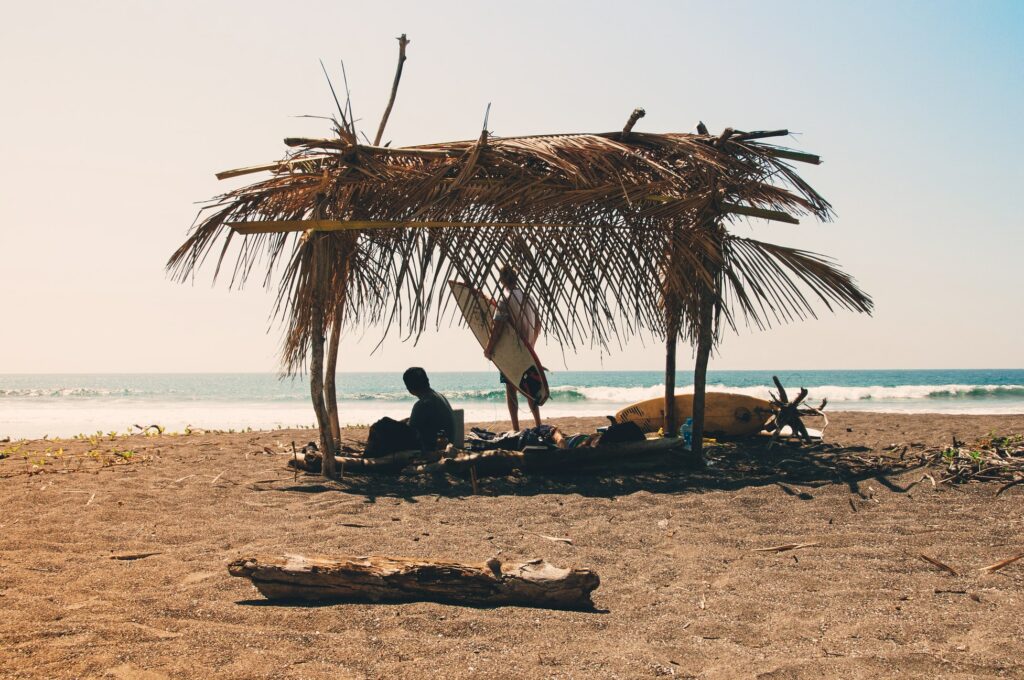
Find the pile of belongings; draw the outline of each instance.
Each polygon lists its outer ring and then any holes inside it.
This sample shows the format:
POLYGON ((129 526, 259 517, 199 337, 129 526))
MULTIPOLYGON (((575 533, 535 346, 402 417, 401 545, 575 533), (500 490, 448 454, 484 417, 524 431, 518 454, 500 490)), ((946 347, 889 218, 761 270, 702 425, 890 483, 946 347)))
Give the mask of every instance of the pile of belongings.
POLYGON ((630 422, 613 425, 601 432, 594 434, 582 434, 566 435, 557 428, 550 425, 543 425, 522 430, 496 433, 477 427, 472 427, 465 439, 465 449, 472 451, 504 450, 517 451, 545 449, 570 449, 599 446, 603 444, 608 444, 641 441, 645 439, 643 432, 635 423, 630 422))

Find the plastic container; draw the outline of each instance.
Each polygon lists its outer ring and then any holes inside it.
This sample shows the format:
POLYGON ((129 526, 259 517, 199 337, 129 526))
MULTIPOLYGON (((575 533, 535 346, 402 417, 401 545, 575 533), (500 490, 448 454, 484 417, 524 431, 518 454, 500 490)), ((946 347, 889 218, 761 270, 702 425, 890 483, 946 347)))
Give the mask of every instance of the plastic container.
POLYGON ((679 434, 682 437, 687 448, 692 448, 692 425, 693 423, 692 418, 687 418, 683 425, 680 428, 679 434))

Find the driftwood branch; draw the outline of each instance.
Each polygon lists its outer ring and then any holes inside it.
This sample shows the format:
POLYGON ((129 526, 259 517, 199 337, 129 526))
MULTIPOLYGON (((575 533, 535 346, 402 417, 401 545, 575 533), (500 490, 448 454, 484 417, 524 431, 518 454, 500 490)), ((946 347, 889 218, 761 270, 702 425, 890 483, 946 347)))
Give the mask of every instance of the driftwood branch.
POLYGON ((737 131, 737 135, 733 139, 736 141, 746 141, 772 137, 787 136, 789 135, 789 129, 778 129, 780 130, 763 131, 741 132, 737 131))
POLYGON ((808 389, 801 387, 795 400, 790 401, 787 392, 777 376, 773 376, 773 381, 778 391, 778 395, 771 393, 773 408, 775 412, 773 420, 766 427, 767 431, 773 431, 770 446, 777 443, 785 426, 790 426, 792 435, 800 438, 806 443, 811 443, 811 437, 801 418, 802 415, 814 415, 823 416, 822 410, 827 405, 827 400, 823 400, 821 406, 817 409, 806 407, 801 408, 802 403, 808 395, 808 389))
POLYGON ((323 558, 289 555, 281 558, 242 558, 231 563, 227 569, 232 576, 248 578, 266 598, 320 602, 329 601, 391 602, 430 601, 467 605, 516 605, 568 609, 593 609, 591 594, 599 585, 599 575, 588 569, 560 569, 540 560, 505 566, 494 557, 482 564, 472 564, 380 556, 323 558))
POLYGON ((410 42, 404 33, 396 39, 399 41, 399 55, 398 62, 389 100, 383 115, 377 132, 375 137, 374 146, 379 146, 389 117, 393 107, 406 58, 405 51, 407 44, 410 42))
POLYGON ((622 131, 621 140, 624 141, 628 138, 629 134, 638 120, 646 115, 645 109, 639 107, 634 109, 622 131))

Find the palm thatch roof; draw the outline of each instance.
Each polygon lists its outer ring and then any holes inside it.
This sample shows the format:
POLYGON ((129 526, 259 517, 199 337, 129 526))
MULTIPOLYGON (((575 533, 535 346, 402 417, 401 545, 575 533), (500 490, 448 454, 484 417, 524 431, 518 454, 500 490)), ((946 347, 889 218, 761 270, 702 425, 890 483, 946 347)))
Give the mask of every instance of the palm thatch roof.
POLYGON ((258 263, 265 267, 265 284, 271 285, 273 268, 285 260, 276 309, 289 318, 284 364, 291 370, 300 366, 309 340, 309 308, 316 304, 331 314, 341 297, 345 324, 378 324, 414 337, 441 318, 448 297, 440 294, 447 278, 457 278, 487 290, 496 290, 499 264, 519 266, 522 286, 538 301, 546 332, 565 346, 589 341, 604 346, 643 330, 664 336, 668 309, 676 309, 685 335, 699 324, 689 300, 713 290, 717 309, 731 328, 743 323, 760 328, 814 315, 813 303, 861 312, 871 311, 871 299, 828 258, 729 234, 725 224, 750 217, 797 223, 801 215, 829 221, 832 207, 795 172, 792 162, 818 163, 818 157, 761 141, 787 131, 709 134, 618 132, 494 138, 485 131, 475 140, 397 148, 360 144, 340 127, 337 138, 284 140, 294 151, 278 162, 219 173, 222 179, 265 172, 270 176, 215 198, 167 266, 178 279, 188 278, 209 253, 219 250, 218 273, 234 241, 240 239, 231 281, 244 283, 258 263), (319 266, 347 263, 322 277, 311 276, 308 265, 316 246, 324 249, 319 266))

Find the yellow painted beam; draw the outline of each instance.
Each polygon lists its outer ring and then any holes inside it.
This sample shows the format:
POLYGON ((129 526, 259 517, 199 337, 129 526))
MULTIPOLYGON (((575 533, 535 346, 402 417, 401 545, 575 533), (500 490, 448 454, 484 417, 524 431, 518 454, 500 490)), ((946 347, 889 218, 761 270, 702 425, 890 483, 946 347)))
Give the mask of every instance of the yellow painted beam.
POLYGON ((405 228, 477 228, 500 227, 525 228, 548 228, 552 227, 569 228, 587 228, 595 225, 513 223, 509 222, 494 223, 427 221, 341 220, 311 220, 228 222, 227 225, 239 234, 280 233, 312 231, 325 232, 370 229, 405 228))

